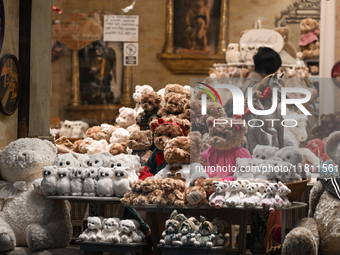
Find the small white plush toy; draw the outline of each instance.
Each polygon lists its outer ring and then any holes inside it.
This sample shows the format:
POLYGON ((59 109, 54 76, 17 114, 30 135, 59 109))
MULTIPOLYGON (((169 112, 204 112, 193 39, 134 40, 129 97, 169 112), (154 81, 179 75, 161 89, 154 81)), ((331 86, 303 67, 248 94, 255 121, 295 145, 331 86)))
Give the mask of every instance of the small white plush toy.
POLYGON ((141 164, 140 164, 138 155, 119 154, 112 157, 108 164, 103 166, 112 168, 121 167, 125 167, 129 173, 129 181, 132 182, 136 181, 138 178, 137 172, 139 172, 141 167, 141 164))
POLYGON ((63 123, 59 132, 59 137, 65 136, 66 137, 70 137, 71 135, 74 124, 74 122, 72 121, 65 120, 63 123))
POLYGON ((120 219, 118 218, 109 218, 103 220, 103 227, 100 233, 98 234, 97 235, 97 241, 102 242, 120 243, 119 229, 119 225, 120 219))
POLYGON ((95 141, 94 141, 89 145, 87 153, 89 155, 97 154, 98 153, 105 152, 108 145, 108 142, 106 140, 102 139, 103 140, 95 141))
POLYGON ((260 204, 261 199, 261 195, 258 191, 258 184, 252 182, 246 181, 247 183, 245 189, 246 193, 244 198, 241 199, 241 203, 243 203, 244 207, 252 207, 259 206, 260 204))
POLYGON ((86 169, 83 173, 83 180, 84 178, 83 187, 83 196, 88 196, 92 197, 96 195, 96 188, 98 180, 98 169, 94 167, 88 167, 90 168, 86 168, 86 169))
POLYGON ((240 181, 230 181, 229 184, 229 188, 228 188, 230 192, 227 193, 225 199, 226 197, 226 205, 229 206, 236 207, 234 206, 240 205, 241 201, 241 200, 244 196, 242 190, 242 182, 240 181))
POLYGON ((280 181, 278 182, 279 188, 277 192, 277 193, 281 199, 280 202, 280 206, 283 207, 288 207, 292 204, 291 203, 287 197, 287 195, 291 193, 291 190, 285 185, 280 181))
POLYGON ((119 128, 127 129, 131 126, 137 123, 136 122, 137 113, 135 109, 125 107, 121 107, 119 110, 119 115, 116 119, 116 123, 118 124, 119 128))
POLYGON ((131 219, 135 225, 136 229, 136 233, 143 239, 145 238, 145 234, 138 228, 140 228, 140 224, 139 221, 135 220, 136 219, 131 219))
POLYGON ((86 168, 82 167, 78 167, 76 168, 72 168, 70 172, 70 177, 71 181, 70 186, 71 184, 71 195, 74 196, 82 196, 83 194, 83 178, 86 168))
POLYGON ((254 147, 252 158, 263 159, 261 160, 266 160, 275 156, 275 153, 280 149, 277 147, 266 145, 256 145, 255 149, 254 147))
POLYGON ((291 163, 283 161, 284 162, 280 162, 280 163, 278 166, 279 171, 276 171, 276 178, 280 181, 284 183, 288 183, 297 181, 301 181, 301 177, 297 172, 297 171, 293 165, 291 163))
POLYGON ((88 217, 87 220, 88 221, 87 226, 88 227, 79 237, 80 240, 83 241, 96 241, 97 239, 97 235, 99 235, 101 233, 102 223, 101 219, 98 217, 88 217))
POLYGON ((240 61, 240 52, 238 51, 238 47, 239 47, 238 43, 229 43, 227 48, 226 55, 226 62, 229 63, 236 63, 240 61))
POLYGON ((111 159, 112 161, 113 156, 108 152, 101 152, 103 153, 99 153, 87 156, 84 160, 82 165, 85 167, 99 167, 108 166, 108 165, 111 159))
POLYGON ((70 177, 70 173, 69 169, 65 168, 59 168, 57 172, 57 178, 58 176, 57 183, 57 191, 58 195, 63 195, 68 196, 66 195, 71 195, 70 177))
POLYGON ((71 153, 62 154, 58 154, 55 159, 54 161, 54 165, 61 168, 66 167, 66 168, 77 167, 81 165, 81 161, 84 157, 85 156, 80 156, 80 154, 73 152, 69 152, 71 153))
POLYGON ((98 172, 99 179, 97 185, 97 192, 98 196, 112 196, 114 195, 113 182, 113 172, 111 168, 109 168, 101 167, 98 172))
POLYGON ((240 44, 240 55, 241 61, 246 62, 247 46, 247 44, 240 44))
POLYGON ((57 193, 57 170, 58 170, 56 166, 45 166, 42 171, 43 179, 41 183, 41 187, 43 192, 46 196, 51 195, 56 195, 57 193))
POLYGON ((247 45, 247 49, 246 60, 247 64, 253 65, 254 64, 253 60, 253 56, 257 53, 256 45, 254 44, 249 44, 247 45))
POLYGON ((117 128, 112 134, 110 139, 110 143, 112 144, 116 143, 120 143, 127 142, 130 136, 130 135, 129 131, 123 128, 117 128))
POLYGON ((84 138, 85 134, 85 133, 83 129, 83 122, 81 121, 74 121, 74 125, 72 130, 71 135, 70 137, 73 138, 84 138))
POLYGON ((121 220, 120 223, 120 233, 121 243, 125 243, 140 242, 142 241, 142 239, 136 232, 136 228, 134 223, 130 220, 121 220))
POLYGON ((123 197, 126 192, 127 194, 130 190, 131 192, 130 182, 129 177, 128 179, 129 173, 125 167, 116 167, 113 173, 113 188, 117 197, 123 197))

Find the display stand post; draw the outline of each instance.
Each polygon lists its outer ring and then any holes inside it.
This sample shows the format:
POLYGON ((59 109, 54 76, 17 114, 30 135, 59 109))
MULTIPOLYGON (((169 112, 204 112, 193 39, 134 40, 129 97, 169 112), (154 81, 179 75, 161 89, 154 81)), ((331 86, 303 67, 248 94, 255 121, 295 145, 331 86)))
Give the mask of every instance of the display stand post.
POLYGON ((79 60, 78 51, 76 50, 72 50, 72 104, 73 106, 77 106, 80 105, 80 89, 79 70, 79 60))

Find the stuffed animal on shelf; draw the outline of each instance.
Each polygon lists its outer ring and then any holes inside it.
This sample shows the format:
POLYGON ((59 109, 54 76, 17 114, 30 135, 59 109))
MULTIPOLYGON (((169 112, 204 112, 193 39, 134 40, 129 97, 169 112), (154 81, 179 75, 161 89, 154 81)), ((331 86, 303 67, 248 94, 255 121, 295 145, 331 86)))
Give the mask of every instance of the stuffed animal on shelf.
POLYGON ((97 241, 101 242, 120 243, 119 228, 120 219, 118 218, 109 218, 103 220, 103 224, 102 229, 96 236, 97 241))
POLYGON ((88 217, 87 220, 87 228, 79 237, 80 240, 83 241, 97 241, 97 235, 100 235, 102 226, 102 222, 100 218, 98 217, 88 217))
POLYGON ((131 243, 135 242, 135 243, 143 241, 142 240, 142 239, 136 232, 136 228, 134 222, 131 220, 121 220, 120 223, 120 231, 119 235, 120 237, 121 243, 131 243))
POLYGON ((246 193, 244 198, 241 199, 241 203, 243 203, 243 206, 246 207, 252 207, 259 206, 260 204, 262 195, 258 191, 258 184, 252 182, 248 182, 248 180, 245 189, 246 193))
POLYGON ((55 159, 53 165, 57 166, 58 167, 64 167, 68 168, 73 167, 77 167, 81 165, 82 161, 84 158, 84 156, 80 154, 73 152, 69 152, 71 153, 62 154, 58 154, 55 159))
POLYGON ((103 196, 108 196, 106 197, 113 196, 115 192, 115 191, 113 187, 113 172, 111 168, 101 167, 98 171, 98 175, 99 179, 97 183, 97 189, 96 189, 98 196, 102 197, 103 196))
POLYGON ((1 210, 0 215, 0 252, 4 252, 13 249, 17 246, 27 246, 33 251, 55 248, 64 248, 69 244, 72 234, 72 227, 67 203, 63 200, 55 200, 47 199, 42 190, 43 167, 52 166, 58 149, 49 141, 36 138, 21 138, 10 143, 1 151, 0 160, 1 183, 2 187, 1 191, 0 206, 1 210))
POLYGON ((223 246, 225 244, 225 240, 223 234, 224 230, 227 226, 227 222, 223 221, 225 220, 221 220, 218 218, 214 218, 212 222, 214 232, 213 232, 215 236, 216 244, 218 246, 223 246))
POLYGON ((83 179, 86 168, 82 167, 77 167, 79 168, 75 168, 71 169, 70 174, 71 183, 70 181, 71 192, 71 195, 74 196, 82 196, 83 194, 83 179))
POLYGON ((177 210, 174 210, 171 214, 169 219, 165 222, 165 229, 162 234, 163 239, 160 239, 159 243, 163 245, 172 245, 174 241, 178 241, 178 237, 177 235, 180 229, 181 223, 182 221, 186 220, 186 217, 184 215, 180 214, 177 213, 177 210))
POLYGON ((99 126, 94 126, 89 128, 88 128, 85 134, 85 138, 91 138, 95 140, 98 140, 97 133, 101 131, 101 127, 99 126))
POLYGON ((194 237, 195 237, 196 226, 193 220, 193 218, 190 218, 183 221, 182 221, 179 232, 176 237, 177 240, 173 241, 172 244, 172 245, 177 246, 188 246, 193 245, 194 240, 195 241, 194 237))
POLYGON ((105 152, 108 145, 108 142, 106 140, 102 139, 103 140, 94 141, 88 146, 87 150, 87 154, 90 155, 96 154, 98 153, 105 152))
POLYGON ((121 107, 119 110, 119 115, 116 119, 116 123, 117 123, 119 128, 121 128, 125 129, 130 132, 131 132, 134 130, 139 130, 139 126, 137 124, 136 126, 136 121, 137 113, 134 109, 125 107, 121 107))
POLYGON ((128 179, 129 173, 126 167, 116 167, 113 172, 113 190, 115 191, 115 195, 118 197, 123 197, 125 193, 127 193, 131 191, 130 182, 129 177, 128 179))
POLYGON ((162 180, 161 189, 162 187, 163 193, 162 197, 158 197, 152 202, 155 204, 164 206, 169 205, 174 205, 180 207, 184 206, 184 194, 186 187, 185 183, 181 180, 177 180, 172 178, 167 178, 162 180))
POLYGON ((86 154, 88 150, 89 147, 94 140, 95 142, 95 140, 89 137, 87 138, 75 141, 73 145, 72 151, 76 153, 86 154))
POLYGON ((74 138, 83 138, 85 137, 85 133, 89 127, 88 123, 87 123, 83 121, 74 121, 74 125, 72 129, 71 136, 69 137, 74 138))
POLYGON ((117 127, 112 125, 106 124, 101 124, 101 131, 97 133, 98 140, 107 140, 105 141, 110 142, 110 137, 111 139, 112 134, 117 128, 117 127))
POLYGON ((135 88, 135 92, 133 94, 133 99, 136 103, 135 109, 138 113, 141 104, 141 100, 142 94, 146 93, 146 94, 150 92, 154 91, 152 87, 149 85, 136 85, 135 88))
POLYGON ((67 168, 59 168, 57 172, 57 194, 60 195, 68 196, 71 195, 71 191, 70 174, 70 170, 67 168))
POLYGON ((282 160, 291 163, 294 167, 294 171, 295 169, 296 173, 300 174, 301 178, 306 178, 306 172, 304 171, 303 170, 301 166, 303 158, 303 157, 299 149, 299 148, 292 146, 286 146, 288 147, 283 147, 283 148, 276 152, 275 157, 281 158, 282 160))
POLYGON ((265 208, 269 208, 269 211, 270 213, 276 211, 274 210, 280 206, 280 198, 278 194, 277 193, 279 186, 277 183, 272 183, 266 182, 266 193, 262 196, 261 205, 262 206, 265 208))
POLYGON ((152 153, 151 148, 153 144, 153 137, 152 132, 151 130, 148 130, 144 131, 134 131, 131 133, 128 141, 127 144, 130 149, 132 149, 132 154, 134 155, 138 155, 140 159, 140 164, 145 164, 151 155, 152 153))
POLYGON ((112 134, 110 140, 110 144, 123 143, 127 143, 128 140, 130 135, 130 132, 123 128, 117 128, 112 134))
POLYGON ((74 128, 74 123, 73 121, 65 120, 63 123, 59 132, 59 137, 65 136, 66 137, 71 137, 73 126, 74 128))
POLYGON ((209 205, 218 209, 221 209, 225 202, 226 202, 225 197, 227 192, 227 188, 228 184, 223 182, 218 182, 214 181, 213 183, 215 192, 209 197, 209 205))
POLYGON ((274 157, 276 152, 280 149, 279 148, 274 146, 264 145, 256 145, 255 149, 254 147, 252 158, 256 158, 264 160, 274 157))
POLYGON ((147 130, 150 128, 149 125, 150 122, 155 119, 158 119, 159 117, 157 113, 159 110, 161 106, 162 97, 152 90, 151 92, 143 94, 142 93, 141 102, 141 106, 144 112, 140 112, 137 117, 137 125, 139 125, 140 129, 143 130, 147 130))
POLYGON ((296 172, 294 167, 291 163, 287 162, 281 162, 279 165, 279 170, 274 172, 276 173, 276 179, 285 183, 295 182, 297 181, 301 181, 301 176, 296 172))
POLYGON ((200 220, 201 224, 199 226, 198 232, 195 237, 196 241, 192 242, 195 247, 207 247, 209 248, 215 246, 216 242, 216 238, 214 234, 213 233, 213 226, 211 222, 207 221, 206 220, 203 216, 200 216, 200 220))
POLYGON ((108 148, 109 153, 114 156, 121 154, 127 154, 129 153, 129 149, 126 142, 122 142, 124 143, 116 143, 108 145, 107 150, 108 148))
POLYGON ((91 197, 96 196, 96 190, 98 179, 98 169, 94 167, 88 167, 90 168, 85 168, 83 172, 83 180, 84 178, 83 185, 83 196, 89 196, 91 197))
POLYGON ((140 195, 142 194, 141 188, 143 181, 141 180, 135 180, 131 185, 131 191, 125 194, 123 198, 121 198, 121 203, 125 206, 132 204, 133 204, 134 199, 135 199, 140 195))
POLYGON ((174 93, 171 97, 169 97, 164 107, 163 107, 156 113, 161 117, 165 117, 169 115, 175 115, 179 117, 180 118, 190 118, 190 110, 188 112, 187 109, 190 109, 190 100, 185 95, 179 94, 174 93))
POLYGON ((140 184, 141 194, 133 200, 133 204, 141 204, 139 205, 153 204, 155 200, 162 199, 162 198, 163 193, 161 185, 162 183, 162 179, 155 179, 151 177, 148 177, 140 184))
POLYGON ((320 33, 319 26, 318 22, 314 19, 310 18, 306 18, 301 21, 300 24, 301 35, 299 40, 299 44, 302 54, 302 59, 307 58, 315 57, 319 57, 319 50, 317 46, 319 39, 320 33))
POLYGON ((226 201, 226 205, 229 206, 234 207, 241 204, 241 200, 244 196, 243 192, 242 191, 243 187, 242 186, 242 182, 240 181, 230 181, 228 182, 229 184, 228 188, 229 192, 228 192, 225 197, 226 201))
POLYGON ((164 95, 164 99, 165 103, 175 94, 185 95, 186 98, 190 100, 190 91, 183 86, 178 84, 168 84, 165 86, 164 95))
POLYGON ((106 163, 105 166, 111 168, 124 167, 128 172, 128 178, 130 182, 130 183, 138 179, 137 175, 140 169, 141 165, 140 165, 138 156, 134 155, 120 154, 112 157, 109 162, 106 163))
POLYGON ((98 167, 108 166, 108 165, 111 159, 112 161, 113 156, 108 152, 101 152, 103 153, 99 153, 87 156, 84 160, 82 165, 85 167, 93 167, 100 168, 98 167))
POLYGON ((198 207, 202 205, 206 205, 208 204, 207 195, 205 190, 203 187, 203 185, 205 178, 198 178, 198 179, 194 181, 193 185, 185 191, 185 202, 190 205, 196 207, 198 207))
POLYGON ((278 182, 279 188, 277 192, 280 198, 281 198, 280 203, 280 207, 288 207, 292 204, 291 203, 287 197, 287 195, 291 193, 291 190, 285 185, 280 181, 278 182))
POLYGON ((272 29, 277 32, 283 37, 284 42, 283 49, 281 50, 285 50, 292 58, 296 59, 297 57, 296 50, 294 46, 289 40, 289 34, 290 30, 288 26, 284 26, 286 27, 276 27, 272 29))
POLYGON ((47 167, 43 167, 42 176, 43 174, 43 179, 41 183, 42 192, 47 196, 50 195, 56 195, 57 193, 57 170, 58 170, 56 166, 45 166, 47 167))
POLYGON ((240 60, 240 52, 238 50, 239 46, 238 43, 229 43, 227 49, 225 58, 227 63, 238 63, 240 60))
POLYGON ((129 219, 135 224, 136 230, 137 235, 141 237, 143 241, 144 237, 145 239, 145 234, 139 229, 140 227, 140 222, 135 219, 129 219))

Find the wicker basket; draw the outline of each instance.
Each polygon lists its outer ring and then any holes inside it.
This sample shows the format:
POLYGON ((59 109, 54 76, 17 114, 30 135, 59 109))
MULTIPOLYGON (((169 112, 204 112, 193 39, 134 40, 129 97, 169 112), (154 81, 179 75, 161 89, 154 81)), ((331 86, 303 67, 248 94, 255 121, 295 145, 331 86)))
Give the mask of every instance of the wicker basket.
POLYGON ((302 181, 295 182, 289 183, 284 183, 291 191, 292 192, 288 195, 287 196, 289 200, 290 201, 292 202, 297 200, 301 195, 305 189, 305 188, 307 184, 308 180, 304 180, 302 181))

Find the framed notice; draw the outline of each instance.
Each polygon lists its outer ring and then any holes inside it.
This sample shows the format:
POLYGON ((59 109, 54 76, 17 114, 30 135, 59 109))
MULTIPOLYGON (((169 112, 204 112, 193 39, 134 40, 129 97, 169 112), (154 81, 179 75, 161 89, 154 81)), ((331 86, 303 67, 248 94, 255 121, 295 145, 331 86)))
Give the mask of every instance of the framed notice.
POLYGON ((125 42, 138 42, 139 15, 104 15, 104 33, 103 37, 104 41, 125 42))

